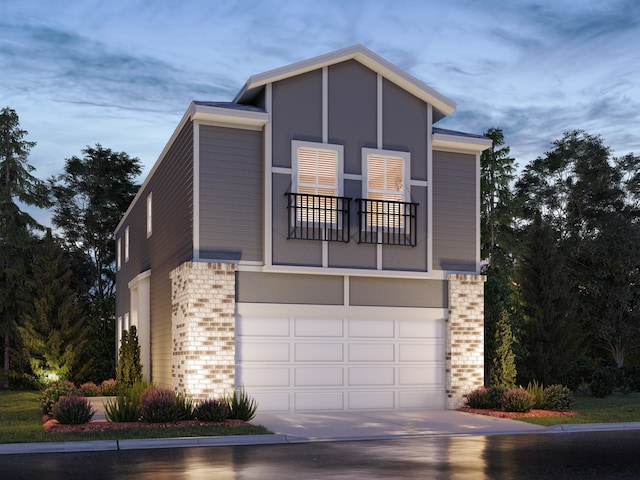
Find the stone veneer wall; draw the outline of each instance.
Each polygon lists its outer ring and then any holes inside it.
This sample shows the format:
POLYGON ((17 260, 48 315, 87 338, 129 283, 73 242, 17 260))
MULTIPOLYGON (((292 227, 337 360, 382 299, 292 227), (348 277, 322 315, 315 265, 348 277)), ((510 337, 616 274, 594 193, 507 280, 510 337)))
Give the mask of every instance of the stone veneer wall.
POLYGON ((211 397, 220 397, 224 392, 233 388, 235 383, 235 276, 236 266, 232 264, 193 262, 186 262, 170 273, 172 284, 172 338, 173 350, 172 367, 173 387, 178 392, 190 395, 198 401, 211 397))
POLYGON ((448 276, 449 316, 447 323, 446 363, 447 377, 446 385, 447 393, 447 409, 455 409, 464 405, 464 395, 484 385, 484 283, 487 277, 480 275, 453 274, 448 276))

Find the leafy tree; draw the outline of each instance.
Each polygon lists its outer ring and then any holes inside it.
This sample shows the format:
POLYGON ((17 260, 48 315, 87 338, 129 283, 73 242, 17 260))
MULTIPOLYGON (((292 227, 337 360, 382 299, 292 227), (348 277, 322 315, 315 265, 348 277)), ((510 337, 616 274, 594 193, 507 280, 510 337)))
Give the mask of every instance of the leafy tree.
POLYGON ((136 194, 139 186, 133 181, 141 172, 140 160, 122 152, 115 152, 98 144, 94 147, 87 146, 82 152, 83 158, 74 156, 66 160, 64 173, 50 179, 50 189, 55 202, 53 209, 53 224, 63 231, 67 247, 75 259, 74 270, 86 280, 85 292, 89 318, 92 323, 93 337, 92 348, 101 372, 94 372, 94 377, 109 378, 115 368, 113 353, 115 349, 115 250, 114 231, 121 218, 136 194))
POLYGON ((634 299, 637 298, 637 274, 639 259, 637 243, 640 214, 638 206, 640 195, 640 160, 631 154, 619 159, 613 158, 610 149, 605 146, 601 137, 590 135, 582 131, 572 131, 553 143, 554 148, 530 164, 517 184, 518 195, 523 201, 525 218, 533 218, 533 212, 539 211, 545 223, 559 234, 555 241, 563 259, 568 274, 576 286, 575 296, 580 300, 573 314, 581 320, 595 347, 608 351, 619 365, 623 365, 625 354, 637 350, 638 336, 636 327, 638 315, 634 299))
POLYGON ((66 263, 63 251, 53 237, 49 228, 35 258, 34 267, 34 280, 35 284, 32 313, 25 315, 18 328, 26 354, 30 360, 32 371, 39 379, 44 380, 47 372, 52 372, 62 378, 77 381, 83 381, 91 368, 91 359, 87 355, 89 331, 81 310, 76 302, 77 294, 71 287, 71 272, 66 263))
POLYGON ((27 161, 30 150, 35 146, 35 142, 25 141, 28 132, 20 128, 18 115, 13 109, 6 107, 0 110, 0 333, 3 339, 2 348, 3 352, 4 370, 2 378, 2 386, 8 389, 11 360, 11 351, 16 345, 16 326, 19 318, 28 305, 28 268, 35 231, 41 227, 31 216, 20 209, 18 203, 35 206, 46 206, 46 196, 43 183, 31 174, 35 169, 27 161))
POLYGON ((120 392, 127 392, 137 382, 142 379, 142 366, 140 360, 140 348, 137 335, 137 330, 135 326, 131 326, 129 331, 124 331, 122 335, 117 368, 117 374, 116 378, 120 392))

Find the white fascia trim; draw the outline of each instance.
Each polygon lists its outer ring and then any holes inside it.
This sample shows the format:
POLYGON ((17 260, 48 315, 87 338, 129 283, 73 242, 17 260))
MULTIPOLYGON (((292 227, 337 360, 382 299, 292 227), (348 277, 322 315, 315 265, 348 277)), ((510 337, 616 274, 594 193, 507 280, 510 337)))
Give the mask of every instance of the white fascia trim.
POLYGON ((450 134, 434 133, 432 136, 432 150, 439 150, 470 153, 479 153, 492 146, 492 140, 487 138, 486 139, 480 138, 452 135, 450 134))
POLYGON ((352 59, 357 61, 371 69, 427 103, 431 104, 446 116, 454 112, 456 108, 456 103, 446 97, 376 54, 362 45, 356 45, 262 73, 250 77, 233 101, 238 102, 244 95, 248 91, 264 85, 352 59))
POLYGON ((147 270, 134 277, 128 284, 128 288, 131 289, 136 287, 145 280, 149 278, 151 275, 151 270, 147 270))
POLYGON ((448 271, 438 270, 430 272, 420 272, 388 270, 356 269, 329 267, 314 267, 292 266, 278 265, 266 266, 250 265, 240 263, 236 269, 239 271, 270 273, 322 275, 341 276, 364 277, 402 278, 413 279, 431 279, 446 280, 450 274, 464 274, 477 275, 480 271, 448 271))
POLYGON ((200 181, 199 170, 200 166, 199 137, 199 130, 200 125, 198 121, 193 121, 193 196, 192 203, 193 221, 192 242, 193 248, 192 257, 193 261, 198 261, 200 254, 200 181))
MULTIPOLYGON (((433 189, 428 187, 427 192, 427 271, 431 272, 433 269, 433 189)), ((433 136, 426 134, 427 144, 427 184, 433 180, 433 136)), ((433 120, 433 109, 431 105, 427 105, 427 132, 432 132, 433 120)))
POLYGON ((199 105, 192 103, 190 107, 192 121, 208 122, 232 126, 239 128, 246 127, 261 128, 269 121, 269 114, 264 112, 258 112, 242 110, 229 109, 218 107, 199 105))
MULTIPOLYGON (((272 170, 273 166, 272 151, 273 136, 272 122, 270 121, 265 124, 264 131, 264 160, 265 164, 264 187, 264 211, 263 216, 264 220, 263 255, 264 264, 269 267, 272 263, 272 243, 273 201, 273 177, 272 170)), ((268 115, 270 115, 272 110, 272 84, 266 84, 265 99, 265 108, 268 115)))
POLYGON ((476 269, 479 273, 481 270, 481 154, 477 152, 476 157, 476 196, 475 194, 476 202, 476 269))

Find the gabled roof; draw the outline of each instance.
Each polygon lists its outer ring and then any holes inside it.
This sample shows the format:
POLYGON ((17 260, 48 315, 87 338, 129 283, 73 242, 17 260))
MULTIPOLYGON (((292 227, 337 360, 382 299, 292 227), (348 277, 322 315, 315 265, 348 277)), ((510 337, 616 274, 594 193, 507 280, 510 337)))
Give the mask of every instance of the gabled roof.
POLYGON ((444 116, 448 115, 454 112, 456 108, 456 103, 409 74, 395 66, 362 45, 355 45, 340 50, 252 76, 247 81, 244 86, 236 96, 233 101, 237 103, 249 103, 266 84, 285 79, 327 66, 350 60, 357 61, 424 101, 430 104, 444 116))

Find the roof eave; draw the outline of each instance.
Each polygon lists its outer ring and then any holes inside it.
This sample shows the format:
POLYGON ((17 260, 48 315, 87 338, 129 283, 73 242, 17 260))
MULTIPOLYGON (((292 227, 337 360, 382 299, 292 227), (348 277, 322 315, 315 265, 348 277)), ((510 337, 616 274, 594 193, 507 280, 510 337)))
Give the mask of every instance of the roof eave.
POLYGON ((492 140, 488 138, 481 138, 439 133, 434 133, 432 137, 432 145, 434 150, 438 150, 459 151, 471 153, 480 153, 488 148, 490 148, 492 144, 492 140))
POLYGON ((234 99, 234 103, 241 103, 249 97, 251 91, 264 85, 305 73, 320 68, 353 59, 379 73, 384 77, 427 103, 431 104, 445 116, 454 112, 456 108, 456 103, 414 77, 403 71, 383 58, 361 45, 356 45, 343 49, 255 75, 251 76, 234 99))

